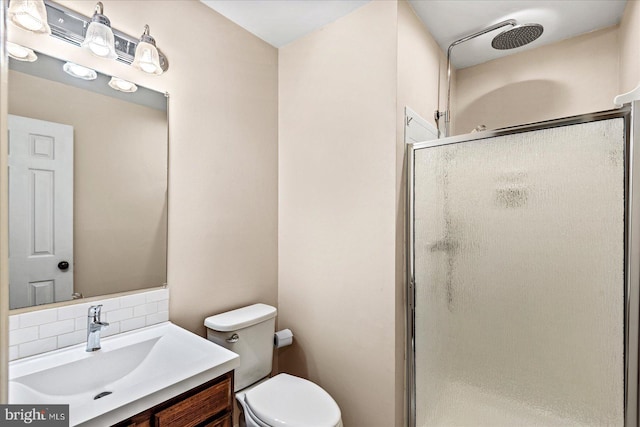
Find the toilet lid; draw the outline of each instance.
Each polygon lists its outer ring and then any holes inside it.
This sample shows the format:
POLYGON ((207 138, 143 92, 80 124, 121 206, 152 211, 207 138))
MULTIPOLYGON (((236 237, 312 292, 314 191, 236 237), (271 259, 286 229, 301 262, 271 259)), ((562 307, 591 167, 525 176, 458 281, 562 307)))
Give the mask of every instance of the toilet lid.
POLYGON ((248 391, 245 396, 245 401, 249 406, 251 410, 260 420, 269 425, 275 427, 335 427, 340 420, 341 416, 339 407, 329 394, 316 384, 304 379, 286 374, 279 374, 248 391))

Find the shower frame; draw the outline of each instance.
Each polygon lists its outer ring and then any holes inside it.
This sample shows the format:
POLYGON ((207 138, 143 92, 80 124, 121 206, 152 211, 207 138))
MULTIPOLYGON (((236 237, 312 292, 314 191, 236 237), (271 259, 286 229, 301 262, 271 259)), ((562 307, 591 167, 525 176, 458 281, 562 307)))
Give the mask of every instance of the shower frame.
POLYGON ((638 389, 639 381, 638 364, 639 342, 640 248, 640 147, 636 147, 634 143, 635 136, 640 135, 640 118, 635 118, 640 112, 640 101, 635 101, 618 109, 575 116, 494 130, 444 138, 430 141, 407 144, 405 152, 407 178, 405 239, 406 243, 406 285, 405 289, 406 331, 406 370, 405 374, 406 402, 406 426, 416 427, 415 312, 416 300, 415 276, 414 193, 415 185, 414 178, 415 154, 417 150, 475 141, 526 132, 617 118, 624 118, 625 149, 624 192, 625 199, 624 216, 624 348, 624 427, 638 427, 638 389))

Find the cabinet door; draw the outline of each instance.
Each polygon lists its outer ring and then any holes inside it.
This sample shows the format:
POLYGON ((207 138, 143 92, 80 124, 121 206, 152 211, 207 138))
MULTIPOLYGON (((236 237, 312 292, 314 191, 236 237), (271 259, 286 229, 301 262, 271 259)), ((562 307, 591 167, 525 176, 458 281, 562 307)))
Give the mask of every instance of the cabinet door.
POLYGON ((229 378, 175 404, 159 412, 154 415, 155 423, 155 427, 193 427, 198 425, 213 417, 213 416, 231 408, 232 401, 231 382, 229 378))
POLYGON ((127 420, 117 424, 112 427, 151 427, 151 422, 150 415, 151 417, 149 410, 139 414, 127 420))
POLYGON ((232 416, 233 415, 229 414, 223 418, 215 420, 205 424, 204 427, 232 427, 232 416))
POLYGON ((131 422, 125 426, 127 427, 151 427, 151 420, 149 419, 145 419, 147 420, 137 421, 129 421, 131 422))

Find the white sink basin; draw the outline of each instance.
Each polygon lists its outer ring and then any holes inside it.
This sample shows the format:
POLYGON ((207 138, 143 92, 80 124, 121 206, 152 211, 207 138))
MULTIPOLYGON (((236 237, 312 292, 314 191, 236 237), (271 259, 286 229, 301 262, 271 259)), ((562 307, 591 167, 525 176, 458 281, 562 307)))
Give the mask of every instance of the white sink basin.
POLYGON ((102 349, 96 352, 87 353, 83 344, 11 362, 9 366, 9 403, 42 404, 70 404, 70 425, 110 425, 127 418, 207 381, 215 378, 239 366, 239 355, 170 323, 166 322, 161 324, 102 339, 102 349))

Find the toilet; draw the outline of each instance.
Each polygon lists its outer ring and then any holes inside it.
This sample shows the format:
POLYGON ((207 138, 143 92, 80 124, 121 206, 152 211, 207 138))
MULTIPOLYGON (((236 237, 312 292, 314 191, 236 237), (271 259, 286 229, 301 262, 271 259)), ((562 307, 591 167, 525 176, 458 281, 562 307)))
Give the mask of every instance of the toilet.
POLYGON ((270 378, 274 343, 276 308, 265 304, 255 304, 206 318, 204 323, 207 329, 207 338, 212 341, 240 355, 240 366, 235 370, 234 383, 235 395, 243 410, 246 427, 342 427, 341 412, 336 402, 325 390, 308 380, 283 373, 270 378))

